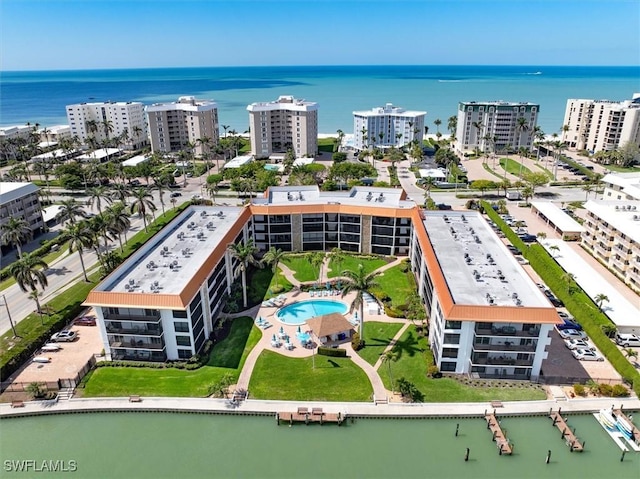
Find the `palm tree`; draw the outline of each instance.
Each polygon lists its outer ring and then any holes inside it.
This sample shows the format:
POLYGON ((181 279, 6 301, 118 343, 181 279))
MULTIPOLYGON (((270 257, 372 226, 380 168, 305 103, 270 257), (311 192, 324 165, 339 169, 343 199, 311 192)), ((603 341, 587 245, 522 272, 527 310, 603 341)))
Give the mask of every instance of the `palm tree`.
POLYGON ((152 187, 153 190, 158 191, 159 195, 159 198, 161 205, 163 217, 165 212, 164 193, 168 190, 168 185, 166 179, 162 177, 154 177, 154 184, 152 187))
POLYGON ((238 265, 236 269, 236 275, 238 271, 241 273, 242 280, 243 302, 245 308, 247 308, 248 303, 247 298, 246 273, 249 265, 259 265, 259 263, 256 259, 255 254, 258 251, 254 244, 254 240, 252 238, 244 243, 234 244, 236 243, 229 244, 227 248, 233 258, 238 259, 238 265))
POLYGON ((322 266, 324 261, 325 255, 321 252, 314 252, 308 254, 308 259, 313 268, 318 271, 318 281, 321 281, 322 266))
POLYGON ((271 247, 265 254, 263 257, 263 262, 268 265, 270 265, 275 276, 275 288, 280 291, 278 279, 278 270, 279 264, 284 259, 285 253, 280 249, 276 249, 275 247, 271 247))
POLYGON ((45 272, 49 265, 40 257, 26 253, 17 261, 11 265, 9 271, 23 292, 31 291, 37 293, 30 297, 36 302, 38 314, 42 311, 37 292, 38 285, 44 290, 48 285, 48 281, 45 272))
POLYGON ((127 199, 130 195, 130 188, 126 185, 122 183, 115 183, 111 188, 109 195, 113 200, 117 200, 125 204, 127 199))
POLYGON ((635 350, 631 348, 624 348, 623 350, 627 358, 634 358, 634 359, 638 357, 638 351, 635 350))
POLYGON ((425 205, 429 199, 431 198, 431 189, 435 184, 435 180, 433 177, 429 176, 424 179, 423 185, 425 189, 424 198, 425 196, 425 205))
POLYGON ((555 257, 555 253, 556 253, 561 249, 556 245, 551 245, 550 247, 549 245, 549 250, 552 251, 552 257, 556 258, 555 257))
POLYGON ((82 218, 86 218, 88 215, 84 210, 81 204, 74 199, 67 200, 62 200, 59 211, 55 218, 60 222, 63 223, 67 221, 71 224, 75 224, 78 217, 82 218))
POLYGON ((347 256, 344 251, 337 247, 334 247, 329 254, 329 258, 331 262, 335 263, 336 267, 336 270, 340 270, 342 264, 347 257, 347 256))
POLYGON ((112 201, 105 186, 97 186, 97 187, 91 188, 87 191, 88 199, 88 203, 92 208, 94 205, 97 207, 99 214, 102 214, 102 210, 101 208, 103 198, 109 205, 112 201))
POLYGON ((132 196, 133 200, 129 210, 132 214, 136 212, 143 220, 145 232, 148 232, 147 225, 147 210, 154 212, 157 208, 153 202, 153 197, 146 188, 138 188, 133 191, 132 196))
POLYGON ((396 362, 398 359, 398 355, 392 350, 388 350, 382 355, 381 360, 383 364, 386 363, 388 367, 388 371, 392 394, 394 391, 394 385, 392 376, 391 365, 392 362, 396 362))
POLYGON ((589 200, 588 199, 589 194, 594 190, 594 186, 592 183, 588 183, 582 186, 582 190, 585 191, 585 201, 589 200))
POLYGON ((0 227, 1 234, 0 238, 0 242, 6 244, 15 244, 17 249, 18 258, 22 258, 22 254, 21 245, 31 238, 32 234, 32 230, 30 229, 29 224, 23 217, 15 217, 11 216, 6 223, 0 227))
POLYGON ((599 293, 599 294, 595 296, 594 300, 600 311, 602 311, 602 307, 604 302, 609 302, 609 299, 607 295, 603 293, 599 293))
POLYGON ((435 126, 436 124, 437 131, 436 136, 438 137, 440 136, 439 127, 442 123, 442 121, 438 118, 437 117, 434 121, 435 126))
POLYGON ((454 115, 448 118, 447 129, 449 130, 451 137, 454 137, 456 132, 457 126, 457 116, 454 115))
POLYGON ((537 235, 536 235, 538 239, 543 240, 547 238, 547 236, 546 232, 542 231, 538 232, 537 235))
POLYGON ((359 334, 361 339, 363 336, 363 327, 364 305, 363 296, 365 292, 370 293, 372 289, 379 288, 379 284, 374 280, 379 273, 368 273, 364 270, 363 265, 359 265, 359 267, 356 271, 348 270, 343 271, 341 274, 346 280, 342 290, 342 298, 352 292, 357 293, 350 307, 350 311, 356 308, 360 308, 359 327, 359 334))
POLYGON ((78 252, 85 281, 89 282, 86 272, 82 254, 84 248, 89 248, 93 246, 94 242, 91 231, 85 222, 79 222, 81 223, 70 224, 64 231, 69 239, 68 251, 71 253, 75 250, 78 252))

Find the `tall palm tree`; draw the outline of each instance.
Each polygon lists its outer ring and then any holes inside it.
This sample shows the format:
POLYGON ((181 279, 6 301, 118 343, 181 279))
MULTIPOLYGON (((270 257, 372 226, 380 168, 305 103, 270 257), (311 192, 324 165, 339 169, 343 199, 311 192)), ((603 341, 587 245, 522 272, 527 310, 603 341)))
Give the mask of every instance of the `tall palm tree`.
POLYGON ((607 295, 603 293, 599 293, 599 294, 595 296, 594 300, 600 311, 602 311, 602 307, 604 302, 609 302, 609 299, 607 295))
POLYGON ((325 254, 321 252, 313 252, 308 254, 308 259, 313 268, 318 272, 318 281, 321 281, 322 271, 322 266, 325 258, 325 254))
POLYGON ((70 253, 77 251, 78 253, 85 281, 89 282, 84 263, 82 253, 85 248, 92 248, 94 241, 91 231, 85 222, 79 222, 81 223, 70 224, 64 231, 69 239, 68 251, 70 253))
POLYGON ((126 201, 130 194, 130 188, 126 185, 122 183, 116 183, 112 185, 109 195, 113 200, 117 200, 126 205, 126 201))
POLYGON ((136 188, 131 195, 133 200, 130 209, 131 213, 137 212, 138 214, 143 220, 145 232, 148 232, 147 223, 147 210, 152 212, 157 209, 153 201, 153 197, 146 188, 136 188))
POLYGON ((81 204, 74 199, 70 199, 61 201, 60 209, 56 217, 59 222, 63 223, 67 221, 71 224, 75 224, 77 218, 86 218, 88 215, 84 210, 81 204))
POLYGON ((102 214, 102 200, 109 204, 112 202, 112 198, 109 196, 109 192, 105 186, 98 186, 87 190, 88 199, 88 203, 92 208, 94 205, 97 207, 99 214, 102 214))
POLYGON ((252 238, 244 243, 234 244, 236 243, 229 244, 227 248, 233 258, 238 259, 238 265, 236 271, 241 273, 242 280, 243 300, 244 307, 247 308, 248 303, 247 298, 246 273, 249 265, 254 265, 258 266, 259 264, 255 256, 257 249, 254 244, 254 240, 252 238))
POLYGON ((108 231, 113 235, 117 235, 122 253, 123 251, 122 235, 124 234, 126 242, 126 231, 130 228, 131 224, 129 216, 125 211, 126 207, 124 203, 118 202, 105 210, 105 218, 108 225, 108 231))
POLYGON ((364 300, 363 296, 365 292, 370 293, 372 289, 379 288, 379 284, 374 280, 379 273, 366 273, 366 272, 361 264, 356 271, 348 270, 343 271, 341 274, 346 280, 342 290, 342 298, 352 292, 357 293, 349 308, 352 310, 356 308, 360 308, 359 323, 359 334, 361 339, 363 335, 364 300))
POLYGON ((394 386, 391 368, 391 363, 398 361, 398 355, 392 349, 387 351, 382 355, 381 360, 382 364, 386 363, 388 367, 388 372, 391 388, 392 394, 394 391, 394 386))
POLYGON ((330 261, 334 263, 336 270, 340 270, 342 263, 346 260, 347 256, 343 250, 338 247, 334 247, 329 254, 330 261))
POLYGON ((434 121, 435 126, 436 124, 437 131, 436 136, 440 137, 439 127, 442 123, 442 121, 438 118, 437 117, 434 121))
POLYGON ((136 125, 132 129, 132 131, 136 140, 136 149, 139 145, 137 144, 139 143, 140 135, 141 135, 143 131, 141 127, 136 125))
POLYGON ((270 249, 264 254, 263 258, 263 262, 268 265, 270 265, 275 276, 275 287, 279 292, 278 271, 279 264, 283 259, 285 257, 285 253, 281 249, 277 249, 274 247, 270 247, 270 249))
POLYGON ((2 225, 0 229, 1 233, 0 239, 3 244, 15 244, 17 249, 18 258, 22 258, 22 253, 21 246, 32 237, 32 231, 29 226, 29 223, 22 217, 15 217, 11 216, 6 223, 2 225))
POLYGON ((32 255, 27 253, 22 256, 23 257, 11 265, 9 271, 23 292, 29 291, 37 293, 32 297, 36 303, 38 314, 42 311, 37 292, 38 286, 44 290, 48 285, 48 281, 45 272, 49 265, 40 257, 32 255))
POLYGON ((164 195, 168 188, 167 180, 163 177, 153 177, 154 183, 152 187, 152 190, 158 191, 160 203, 161 203, 162 213, 164 217, 165 212, 165 208, 164 195))
POLYGON ((458 116, 454 115, 448 118, 447 128, 449 131, 452 137, 454 137, 456 132, 457 126, 457 117, 458 116))

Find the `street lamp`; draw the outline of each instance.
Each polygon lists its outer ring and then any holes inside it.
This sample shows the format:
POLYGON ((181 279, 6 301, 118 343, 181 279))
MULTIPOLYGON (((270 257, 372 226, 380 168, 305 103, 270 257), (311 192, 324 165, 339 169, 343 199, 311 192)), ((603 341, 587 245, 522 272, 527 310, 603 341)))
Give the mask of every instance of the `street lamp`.
POLYGON ((3 299, 4 305, 6 309, 11 328, 15 337, 19 337, 16 330, 8 307, 8 303, 4 294, 2 295, 3 299))

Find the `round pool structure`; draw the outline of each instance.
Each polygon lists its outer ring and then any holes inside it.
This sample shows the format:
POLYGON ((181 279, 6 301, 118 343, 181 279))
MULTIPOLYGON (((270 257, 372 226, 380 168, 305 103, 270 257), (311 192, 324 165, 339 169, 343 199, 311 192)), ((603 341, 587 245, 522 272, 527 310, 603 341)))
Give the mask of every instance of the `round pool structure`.
POLYGON ((275 315, 280 322, 290 325, 300 325, 305 323, 305 321, 313 317, 334 313, 346 314, 348 307, 344 302, 333 300, 312 299, 300 301, 287 305, 279 309, 275 315))

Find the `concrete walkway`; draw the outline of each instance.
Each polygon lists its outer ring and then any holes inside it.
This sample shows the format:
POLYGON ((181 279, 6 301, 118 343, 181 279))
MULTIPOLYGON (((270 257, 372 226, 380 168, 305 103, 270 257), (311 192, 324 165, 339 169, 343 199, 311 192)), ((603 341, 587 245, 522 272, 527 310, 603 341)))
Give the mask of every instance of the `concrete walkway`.
POLYGON ((388 400, 388 393, 382 381, 375 368, 361 357, 353 348, 350 342, 348 342, 341 345, 342 349, 346 350, 348 355, 353 362, 363 370, 369 379, 373 388, 374 400, 388 400))

